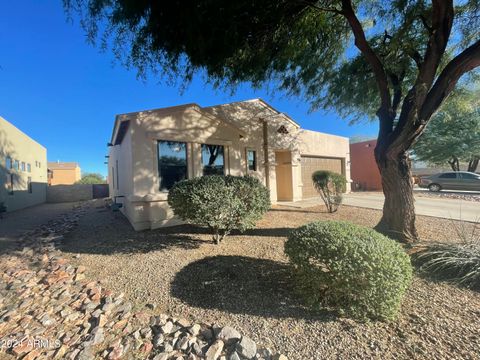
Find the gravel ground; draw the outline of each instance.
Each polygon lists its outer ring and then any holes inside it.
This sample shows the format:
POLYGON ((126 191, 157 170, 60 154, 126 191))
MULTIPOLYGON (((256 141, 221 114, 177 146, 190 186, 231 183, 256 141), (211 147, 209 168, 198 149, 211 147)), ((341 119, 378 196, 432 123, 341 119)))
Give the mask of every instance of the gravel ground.
POLYGON ((45 203, 31 207, 3 214, 3 218, 0 219, 0 254, 7 252, 14 246, 19 237, 25 232, 33 229, 38 226, 56 218, 78 205, 75 201, 68 203, 45 203))
MULTIPOLYGON (((338 317, 330 313, 310 313, 292 293, 292 284, 283 250, 285 237, 290 228, 318 219, 342 219, 369 226, 375 225, 381 216, 380 211, 343 206, 336 214, 327 214, 322 207, 305 209, 276 208, 268 213, 255 230, 230 236, 221 246, 212 245, 209 236, 199 229, 188 226, 136 233, 121 214, 95 208, 81 220, 78 228, 66 238, 61 250, 75 262, 87 266, 86 276, 100 280, 104 286, 118 292, 122 292, 141 309, 147 304, 154 304, 158 313, 163 312, 200 321, 233 326, 259 343, 288 355, 289 359, 354 359, 367 358, 390 359, 480 359, 480 293, 441 283, 437 283, 416 277, 405 299, 399 319, 390 323, 375 322, 364 324, 338 317)), ((473 228, 472 224, 427 217, 418 217, 418 227, 421 237, 427 240, 454 241, 457 227, 473 228)))
POLYGON ((472 193, 465 192, 465 193, 450 191, 431 192, 427 190, 417 190, 414 194, 421 197, 440 198, 447 198, 467 201, 480 202, 480 193, 476 192, 470 192, 472 193))

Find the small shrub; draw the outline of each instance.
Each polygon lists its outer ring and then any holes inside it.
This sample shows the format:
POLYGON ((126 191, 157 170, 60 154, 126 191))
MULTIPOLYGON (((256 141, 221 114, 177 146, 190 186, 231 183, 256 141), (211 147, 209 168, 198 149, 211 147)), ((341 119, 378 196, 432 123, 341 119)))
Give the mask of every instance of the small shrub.
POLYGON ((313 173, 312 178, 314 186, 319 193, 327 208, 328 212, 332 213, 338 210, 338 208, 341 203, 343 199, 342 193, 344 193, 346 188, 346 179, 343 175, 339 174, 329 171, 320 170, 313 173))
POLYGON ((464 223, 459 227, 454 223, 453 225, 461 242, 449 244, 443 243, 439 243, 428 246, 426 250, 416 255, 415 260, 421 264, 420 271, 427 274, 433 274, 449 281, 473 288, 480 289, 480 235, 476 232, 479 227, 479 223, 475 224, 471 232, 467 231, 464 223))
POLYGON ((241 177, 232 176, 210 175, 181 181, 175 184, 169 192, 168 201, 175 215, 192 224, 206 226, 212 230, 214 243, 218 243, 235 228, 241 231, 254 227, 256 223, 270 207, 270 198, 268 189, 257 179, 249 176, 241 177))
POLYGON ((298 288, 308 305, 315 307, 327 306, 336 308, 340 312, 362 320, 368 318, 385 320, 395 318, 404 295, 412 279, 412 268, 409 257, 398 243, 371 229, 346 222, 334 221, 319 221, 302 226, 291 232, 285 245, 285 252, 294 266, 298 279, 298 288))

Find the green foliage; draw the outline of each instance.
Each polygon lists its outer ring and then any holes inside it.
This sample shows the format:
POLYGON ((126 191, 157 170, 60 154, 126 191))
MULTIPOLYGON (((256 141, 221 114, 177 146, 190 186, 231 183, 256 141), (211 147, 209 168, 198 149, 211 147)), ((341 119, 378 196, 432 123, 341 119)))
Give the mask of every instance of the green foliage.
POLYGON ((270 198, 268 189, 257 179, 249 176, 240 177, 230 176, 211 175, 181 181, 175 184, 168 194, 168 203, 173 210, 174 214, 178 216, 183 220, 196 225, 207 226, 213 233, 213 240, 218 243, 235 228, 241 231, 254 227, 256 223, 270 207, 270 198))
POLYGON ((452 282, 473 288, 480 289, 480 234, 478 234, 479 222, 474 226, 473 231, 468 231, 462 222, 461 228, 454 224, 460 243, 439 243, 430 245, 426 250, 416 255, 415 260, 421 264, 420 271, 426 274, 434 275, 452 282))
POLYGON ((77 181, 76 184, 102 184, 106 183, 105 179, 104 178, 101 174, 97 173, 85 173, 84 175, 83 173, 81 180, 77 181))
POLYGON ((312 173, 312 179, 314 186, 319 193, 327 208, 328 212, 332 213, 338 210, 338 208, 341 203, 343 198, 342 193, 344 193, 346 189, 346 180, 345 176, 329 171, 320 170, 312 173))
MULTIPOLYGON (((358 120, 364 116, 373 117, 378 107, 379 97, 373 73, 365 60, 352 45, 352 32, 345 17, 338 13, 318 9, 341 9, 341 0, 298 1, 282 0, 233 1, 213 0, 208 1, 178 0, 161 2, 118 0, 63 0, 67 11, 79 13, 84 27, 91 41, 101 40, 101 47, 112 47, 115 54, 125 65, 137 68, 140 76, 145 76, 151 72, 166 75, 171 79, 182 77, 188 83, 196 71, 206 74, 208 79, 216 85, 236 86, 243 81, 251 81, 256 87, 272 80, 289 93, 309 100, 313 108, 334 108, 342 115, 358 120)), ((432 9, 430 1, 397 1, 366 0, 353 2, 357 15, 365 30, 369 44, 379 56, 388 75, 391 88, 400 87, 404 96, 415 82, 418 71, 417 61, 421 61, 425 54, 430 33, 432 9)), ((455 17, 452 34, 457 34, 450 42, 440 68, 455 54, 480 36, 480 0, 467 0, 455 3, 455 17)))
MULTIPOLYGON (((452 166, 453 170, 461 170, 455 167, 458 162, 469 162, 473 159, 480 158, 480 91, 476 90, 460 89, 453 94, 450 99, 434 117, 424 133, 414 147, 414 153, 417 159, 436 165, 445 165, 448 161, 452 166)), ((467 170, 475 173, 476 169, 471 168, 467 170)))
POLYGON ((309 305, 315 307, 327 306, 353 317, 363 319, 394 319, 399 311, 402 299, 412 279, 412 269, 409 257, 399 244, 369 228, 358 226, 348 222, 332 221, 319 221, 302 226, 291 232, 285 245, 285 252, 294 266, 298 281, 298 289, 309 305))

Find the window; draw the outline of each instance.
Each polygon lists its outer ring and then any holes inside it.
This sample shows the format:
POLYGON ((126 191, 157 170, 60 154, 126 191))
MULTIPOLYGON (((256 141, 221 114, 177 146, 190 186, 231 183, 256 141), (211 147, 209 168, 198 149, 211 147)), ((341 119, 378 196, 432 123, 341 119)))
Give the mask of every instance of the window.
POLYGON ((33 192, 31 177, 28 177, 27 182, 28 188, 28 192, 31 193, 33 192))
POLYGON ((247 169, 250 171, 256 171, 257 169, 257 158, 256 151, 254 150, 247 149, 247 169))
POLYGON ((466 179, 480 179, 480 175, 473 174, 467 173, 460 173, 461 178, 466 179))
POLYGON ((224 146, 220 145, 215 145, 201 144, 202 153, 202 157, 203 175, 224 175, 224 146))
POLYGON ((11 169, 12 167, 12 159, 9 157, 7 157, 6 160, 6 169, 11 169))
POLYGON ((8 174, 7 177, 7 190, 10 195, 13 195, 14 193, 14 174, 8 174))
POLYGON ((119 190, 119 175, 118 164, 118 160, 116 160, 116 180, 117 190, 119 190))
POLYGON ((439 178, 446 179, 444 178, 449 179, 455 179, 456 177, 456 173, 444 173, 439 176, 439 178))
POLYGON ((15 160, 14 162, 14 166, 12 167, 16 170, 19 170, 19 165, 20 167, 19 162, 19 160, 15 160))
POLYGON ((31 170, 31 164, 29 163, 27 163, 27 172, 29 172, 30 174, 31 170))
POLYGON ((112 178, 111 176, 112 182, 112 188, 115 189, 115 173, 113 165, 111 169, 112 173, 112 178))
POLYGON ((26 170, 26 166, 25 162, 21 162, 21 170, 24 171, 26 170))
POLYGON ((186 143, 173 141, 158 141, 158 165, 160 182, 159 191, 167 191, 177 182, 187 178, 187 148, 186 143))
POLYGON ((38 167, 40 168, 41 167, 41 163, 39 161, 38 163, 38 167))

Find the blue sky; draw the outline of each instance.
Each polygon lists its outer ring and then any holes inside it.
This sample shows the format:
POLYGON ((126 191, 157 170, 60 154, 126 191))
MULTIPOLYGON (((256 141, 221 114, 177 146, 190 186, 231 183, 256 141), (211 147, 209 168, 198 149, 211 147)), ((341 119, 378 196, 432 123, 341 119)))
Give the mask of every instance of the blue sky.
POLYGON ((112 55, 108 52, 103 53, 85 42, 85 35, 78 22, 68 23, 60 0, 26 0, 22 1, 0 1, 0 115, 46 147, 49 161, 78 161, 83 172, 98 172, 105 174, 104 156, 107 152, 106 144, 109 140, 115 114, 193 102, 203 106, 260 97, 270 103, 280 111, 287 113, 305 128, 349 137, 355 135, 374 135, 378 132, 376 123, 350 126, 333 112, 308 112, 308 105, 299 98, 287 98, 279 92, 272 97, 265 91, 254 91, 246 83, 232 95, 204 85, 202 79, 197 78, 182 94, 178 88, 169 86, 157 78, 150 78, 146 81, 137 80, 135 71, 126 69, 115 63, 112 55))

